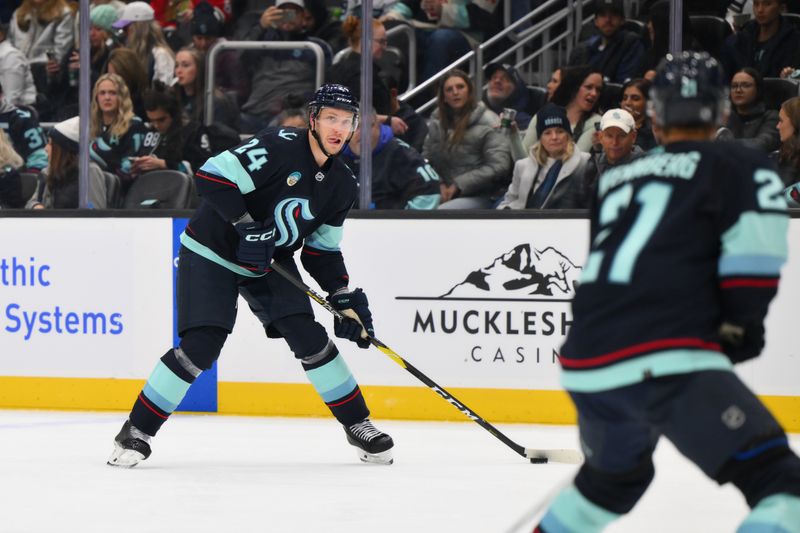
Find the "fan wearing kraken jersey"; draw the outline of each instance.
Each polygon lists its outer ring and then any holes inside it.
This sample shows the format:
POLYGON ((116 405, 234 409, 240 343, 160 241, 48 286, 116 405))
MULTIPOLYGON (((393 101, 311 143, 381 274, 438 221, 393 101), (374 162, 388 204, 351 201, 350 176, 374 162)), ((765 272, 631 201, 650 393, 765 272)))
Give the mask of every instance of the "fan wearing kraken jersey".
POLYGON ((595 533, 634 507, 654 477, 652 455, 662 434, 707 475, 720 484, 730 482, 742 492, 752 510, 738 532, 800 533, 800 460, 789 447, 785 433, 774 417, 733 372, 733 364, 758 356, 764 345, 764 318, 777 289, 781 265, 786 261, 788 220, 779 177, 762 154, 731 144, 709 142, 726 113, 727 93, 719 64, 707 54, 687 52, 675 57, 668 55, 659 67, 651 92, 653 123, 664 146, 631 163, 609 170, 600 177, 591 218, 590 251, 573 305, 573 324, 560 354, 562 381, 577 407, 581 442, 586 458, 572 485, 560 492, 534 532, 550 533, 595 533))
POLYGON ((237 298, 240 294, 263 325, 268 337, 284 338, 335 418, 343 425, 348 442, 355 446, 361 461, 391 465, 392 438, 373 427, 364 398, 350 370, 322 326, 315 321, 308 297, 268 267, 272 259, 299 277, 292 253, 300 249, 303 266, 328 294, 333 307, 354 317, 334 321, 334 333, 367 349, 370 343, 361 330, 373 335, 371 314, 364 291, 348 289, 348 275, 339 246, 345 217, 356 198, 357 184, 351 171, 337 156, 349 141, 358 123, 358 103, 346 87, 330 84, 318 89, 309 105, 310 129, 280 128, 264 130, 246 142, 209 159, 196 173, 197 188, 203 200, 181 236, 177 285, 179 346, 168 351, 161 359, 136 400, 129 417, 115 439, 115 449, 107 464, 131 468, 150 455, 150 440, 182 400, 191 383, 214 363, 235 322, 237 298))
POLYGON ((7 132, 15 150, 25 161, 25 170, 36 172, 40 171, 47 167, 48 159, 45 149, 47 139, 36 117, 32 111, 14 106, 3 98, 2 89, 0 86, 0 127, 7 132))

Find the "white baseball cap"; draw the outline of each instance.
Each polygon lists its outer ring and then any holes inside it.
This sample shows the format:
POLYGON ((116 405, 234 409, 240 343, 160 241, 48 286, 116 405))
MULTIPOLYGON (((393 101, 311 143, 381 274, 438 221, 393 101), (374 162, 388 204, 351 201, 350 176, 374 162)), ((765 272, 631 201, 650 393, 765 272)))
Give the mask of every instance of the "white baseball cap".
POLYGON ((134 1, 124 6, 122 13, 118 21, 113 24, 114 28, 119 29, 123 28, 134 22, 149 21, 154 21, 154 10, 148 3, 141 1, 134 1))
POLYGON ((278 7, 285 4, 293 4, 300 7, 301 8, 305 9, 305 5, 304 0, 276 0, 275 2, 275 6, 278 7))
POLYGON ((631 132, 635 127, 635 120, 629 112, 623 109, 618 108, 609 110, 601 117, 600 126, 601 131, 611 127, 617 127, 624 131, 626 134, 631 132))

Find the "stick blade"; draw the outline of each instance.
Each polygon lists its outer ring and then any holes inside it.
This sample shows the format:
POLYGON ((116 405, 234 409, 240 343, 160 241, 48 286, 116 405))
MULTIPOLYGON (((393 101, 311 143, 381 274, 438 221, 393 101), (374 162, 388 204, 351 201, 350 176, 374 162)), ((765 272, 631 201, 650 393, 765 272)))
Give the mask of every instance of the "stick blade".
POLYGON ((535 449, 525 448, 525 456, 529 459, 531 463, 538 464, 549 463, 549 462, 569 464, 579 464, 583 462, 584 458, 582 453, 576 450, 570 449, 535 449))

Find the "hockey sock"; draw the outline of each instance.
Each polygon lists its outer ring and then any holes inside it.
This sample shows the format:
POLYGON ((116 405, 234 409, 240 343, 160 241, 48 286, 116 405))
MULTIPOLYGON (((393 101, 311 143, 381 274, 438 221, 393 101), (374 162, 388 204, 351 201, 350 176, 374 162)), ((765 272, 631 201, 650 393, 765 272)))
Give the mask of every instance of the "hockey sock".
POLYGON ((800 497, 783 493, 775 494, 764 499, 755 506, 737 530, 737 533, 800 533, 800 497))
POLYGON ((539 531, 543 533, 593 533, 602 531, 605 527, 621 515, 614 513, 602 508, 591 502, 582 495, 574 485, 570 486, 561 491, 551 505, 535 531, 539 531))
POLYGON ((324 349, 317 354, 303 358, 301 362, 309 380, 337 420, 345 426, 349 426, 368 417, 369 412, 359 387, 344 360, 339 354, 334 344, 329 340, 324 349))
POLYGON ((164 355, 156 366, 138 397, 131 411, 130 420, 134 427, 153 437, 169 416, 179 405, 191 385, 202 370, 193 364, 180 347, 170 350, 164 355))

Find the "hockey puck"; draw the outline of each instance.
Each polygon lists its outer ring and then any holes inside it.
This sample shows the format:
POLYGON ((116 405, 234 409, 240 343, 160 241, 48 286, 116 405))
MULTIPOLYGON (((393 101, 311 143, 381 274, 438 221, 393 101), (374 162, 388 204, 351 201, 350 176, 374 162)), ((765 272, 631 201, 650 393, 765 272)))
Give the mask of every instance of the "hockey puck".
POLYGON ((533 457, 529 459, 532 464, 546 464, 548 461, 548 459, 544 457, 533 457))

